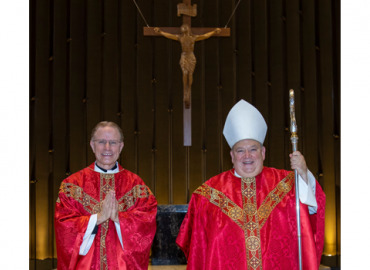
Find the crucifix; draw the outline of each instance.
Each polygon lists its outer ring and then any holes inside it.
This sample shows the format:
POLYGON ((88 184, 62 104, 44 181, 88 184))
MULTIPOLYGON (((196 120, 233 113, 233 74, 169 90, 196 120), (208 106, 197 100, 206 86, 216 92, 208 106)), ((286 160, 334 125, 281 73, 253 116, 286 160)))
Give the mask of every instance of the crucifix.
POLYGON ((177 7, 178 9, 177 16, 183 15, 183 25, 180 27, 144 27, 144 36, 163 36, 180 42, 182 47, 182 52, 180 61, 180 65, 183 73, 183 91, 184 95, 183 112, 184 146, 191 146, 191 87, 193 80, 193 74, 196 63, 196 59, 193 53, 195 42, 206 39, 212 36, 219 37, 226 37, 230 36, 230 28, 191 28, 191 17, 195 17, 197 12, 196 9, 196 4, 191 5, 191 0, 183 0, 183 3, 179 3, 177 7))

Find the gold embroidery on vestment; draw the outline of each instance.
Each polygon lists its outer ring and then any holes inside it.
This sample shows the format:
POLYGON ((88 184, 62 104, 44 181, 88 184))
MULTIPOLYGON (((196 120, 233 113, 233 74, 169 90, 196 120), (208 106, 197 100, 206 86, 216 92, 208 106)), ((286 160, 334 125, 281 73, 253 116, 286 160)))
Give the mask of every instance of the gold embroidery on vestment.
POLYGON ((242 209, 226 196, 226 195, 219 191, 215 189, 210 187, 206 184, 203 184, 193 192, 201 195, 205 197, 213 204, 217 206, 221 209, 221 211, 227 215, 242 228, 243 226, 242 216, 243 214, 242 209))
POLYGON ((242 228, 244 232, 247 258, 248 269, 258 270, 262 270, 262 255, 261 248, 260 231, 273 210, 276 206, 292 188, 294 184, 294 173, 289 173, 284 179, 279 182, 275 188, 271 191, 257 210, 256 187, 255 178, 241 178, 241 191, 243 202, 243 209, 242 209, 232 201, 223 193, 205 184, 204 184, 197 188, 194 192, 205 197, 213 204, 219 207, 223 213, 227 215, 242 228))
MULTIPOLYGON (((115 181, 114 174, 100 174, 100 191, 99 198, 100 202, 84 192, 82 188, 74 184, 70 183, 66 183, 62 182, 59 193, 64 193, 66 197, 71 197, 82 205, 85 210, 91 214, 96 214, 101 211, 102 203, 105 198, 107 194, 110 190, 115 190, 115 181)), ((118 200, 118 212, 124 212, 134 205, 137 199, 142 198, 147 198, 153 194, 147 186, 143 185, 136 185, 134 187, 118 200)), ((107 258, 106 255, 106 237, 108 229, 109 220, 104 221, 106 222, 101 223, 100 240, 100 270, 108 270, 107 258)), ((60 203, 60 199, 58 195, 57 203, 60 203)))
MULTIPOLYGON (((101 210, 101 206, 102 202, 99 202, 95 199, 83 191, 83 189, 74 184, 70 183, 66 183, 62 182, 59 193, 64 193, 67 197, 71 197, 81 204, 82 204, 84 208, 88 213, 93 214, 98 214, 101 210), (80 188, 82 192, 71 192, 72 189, 76 189, 76 187, 80 188)), ((138 198, 147 198, 153 194, 147 186, 143 185, 136 185, 134 187, 118 200, 119 208, 119 212, 123 212, 127 210, 132 206, 133 206, 138 198)), ((60 198, 58 197, 56 202, 60 204, 60 198)))
MULTIPOLYGON (((109 219, 101 223, 100 247, 100 269, 103 270, 108 270, 107 255, 106 246, 106 242, 105 242, 109 224, 109 219)), ((115 181, 114 174, 102 174, 101 172, 100 177, 100 203, 102 204, 107 195, 111 190, 115 191, 115 181)))
POLYGON ((268 194, 262 203, 258 210, 259 220, 259 225, 260 229, 261 229, 267 220, 269 216, 273 210, 277 205, 285 196, 292 188, 294 184, 294 172, 290 172, 284 179, 280 181, 276 187, 268 194))
POLYGON ((136 185, 136 186, 132 188, 132 189, 119 199, 118 198, 119 209, 120 213, 125 211, 135 204, 136 200, 140 198, 147 198, 151 195, 153 195, 154 196, 150 189, 147 186, 143 185, 136 185))
MULTIPOLYGON (((100 207, 99 202, 89 195, 84 192, 82 188, 74 184, 70 183, 66 183, 62 182, 59 193, 64 193, 67 197, 71 197, 78 202, 82 204, 84 209, 89 213, 91 214, 95 214, 100 212, 100 207)), ((59 202, 60 204, 60 200, 59 198, 59 202)))
POLYGON ((259 208, 258 215, 259 213, 259 217, 263 218, 267 218, 269 215, 271 211, 271 207, 268 205, 263 205, 259 208))
POLYGON ((255 177, 250 178, 242 178, 241 184, 242 198, 243 202, 244 222, 248 226, 244 226, 244 232, 245 242, 247 257, 247 261, 248 269, 262 270, 262 256, 260 240, 260 230, 258 222, 257 200, 256 195, 256 186, 255 177))
POLYGON ((248 216, 252 216, 256 213, 257 209, 256 205, 249 203, 248 203, 244 205, 243 208, 248 216))

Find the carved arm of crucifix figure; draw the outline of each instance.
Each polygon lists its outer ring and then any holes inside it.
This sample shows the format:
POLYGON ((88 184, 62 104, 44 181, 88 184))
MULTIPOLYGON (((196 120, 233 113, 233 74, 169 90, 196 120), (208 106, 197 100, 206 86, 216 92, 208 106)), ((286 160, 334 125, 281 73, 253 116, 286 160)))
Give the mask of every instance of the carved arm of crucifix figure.
POLYGON ((180 65, 183 73, 184 97, 185 107, 187 110, 190 106, 190 99, 191 87, 193 80, 193 74, 196 64, 196 59, 193 53, 194 51, 194 46, 195 42, 209 38, 213 35, 221 32, 221 29, 218 28, 213 31, 207 33, 202 35, 193 35, 188 25, 185 24, 181 26, 181 30, 182 34, 180 35, 175 35, 161 31, 158 27, 153 30, 167 38, 175 40, 180 42, 182 47, 182 52, 180 61, 180 65))

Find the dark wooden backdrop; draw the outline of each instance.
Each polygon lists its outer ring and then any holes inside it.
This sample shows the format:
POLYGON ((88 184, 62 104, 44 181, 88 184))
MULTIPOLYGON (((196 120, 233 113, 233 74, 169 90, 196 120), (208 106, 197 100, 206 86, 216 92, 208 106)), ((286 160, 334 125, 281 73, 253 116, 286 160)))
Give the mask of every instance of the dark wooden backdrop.
MULTIPOLYGON (((95 160, 89 145, 90 131, 101 120, 114 121, 122 127, 125 137, 125 145, 119 161, 126 169, 138 174, 153 191, 159 204, 186 204, 194 190, 207 179, 232 167, 228 146, 221 132, 228 112, 234 104, 242 98, 253 104, 261 111, 268 125, 268 134, 265 141, 267 151, 265 165, 289 169, 290 144, 288 90, 295 89, 299 142, 299 149, 305 155, 309 168, 316 176, 327 195, 327 203, 325 252, 333 254, 340 252, 340 14, 340 2, 335 0, 242 0, 230 24, 231 38, 211 38, 194 45, 197 62, 192 90, 192 147, 183 147, 182 108, 182 74, 179 64, 181 49, 179 43, 160 37, 143 37, 144 23, 132 0, 30 0, 30 156, 29 160, 30 200, 30 259, 56 258, 53 222, 53 213, 60 183, 68 175, 85 167, 95 160)), ((192 19, 192 27, 224 27, 236 4, 237 0, 192 0, 198 7, 198 16, 192 19)), ((177 17, 177 4, 182 0, 137 0, 139 5, 150 26, 180 26, 183 18, 177 17)), ((55 262, 50 259, 50 264, 56 268, 55 262)))

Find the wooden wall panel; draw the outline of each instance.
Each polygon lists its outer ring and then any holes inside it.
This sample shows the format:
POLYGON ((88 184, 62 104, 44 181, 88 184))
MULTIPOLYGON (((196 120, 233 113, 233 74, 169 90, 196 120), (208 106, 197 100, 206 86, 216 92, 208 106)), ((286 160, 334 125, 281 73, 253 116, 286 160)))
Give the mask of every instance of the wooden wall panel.
MULTIPOLYGON (((340 57, 341 51, 339 46, 336 45, 340 43, 340 15, 341 5, 340 1, 332 1, 332 32, 333 64, 333 90, 334 122, 334 160, 335 172, 336 194, 336 242, 337 246, 336 255, 341 255, 341 197, 341 178, 340 174, 341 170, 341 142, 340 138, 341 134, 340 126, 341 118, 340 106, 341 102, 340 91, 340 70, 341 72, 340 57)), ((340 267, 340 257, 338 257, 337 264, 340 267)))
POLYGON ((331 1, 324 0, 318 2, 320 11, 319 15, 320 25, 320 43, 319 47, 320 53, 320 67, 322 88, 321 93, 322 119, 322 146, 322 151, 323 185, 326 195, 326 209, 328 209, 325 214, 325 223, 326 229, 324 253, 329 254, 336 254, 336 231, 335 180, 334 155, 334 139, 333 135, 334 127, 334 122, 333 91, 333 86, 332 37, 331 33, 332 27, 331 1))
MULTIPOLYGON (((197 62, 193 76, 193 82, 191 91, 192 125, 192 145, 189 149, 189 179, 187 180, 189 184, 189 197, 185 203, 187 203, 192 193, 204 180, 202 165, 205 165, 203 160, 206 153, 202 152, 203 142, 203 129, 204 121, 202 113, 203 106, 202 99, 203 92, 205 91, 203 84, 205 67, 204 65, 205 55, 204 47, 206 42, 210 40, 205 40, 203 41, 199 41, 195 43, 194 53, 196 57, 197 62)), ((204 24, 204 17, 203 0, 195 2, 198 6, 198 19, 192 22, 192 27, 202 27, 204 24)), ((180 61, 180 54, 178 57, 180 61)))
POLYGON ((271 83, 269 97, 269 110, 268 129, 267 133, 269 134, 266 140, 268 140, 269 148, 266 155, 266 160, 271 167, 282 168, 284 167, 284 160, 283 156, 284 150, 284 139, 285 135, 284 118, 284 104, 285 106, 284 97, 285 99, 283 84, 283 71, 282 67, 283 63, 283 21, 282 16, 283 12, 282 7, 282 1, 270 1, 270 22, 271 27, 270 31, 271 35, 271 42, 270 46, 271 50, 271 62, 270 73, 271 83))
POLYGON ((120 161, 123 167, 133 172, 136 170, 135 163, 136 165, 135 146, 135 123, 136 119, 135 110, 135 93, 137 85, 136 84, 136 61, 137 43, 136 36, 138 31, 137 26, 132 22, 136 22, 137 12, 134 3, 127 3, 127 5, 121 5, 121 14, 122 22, 121 20, 122 38, 121 48, 122 66, 121 70, 122 86, 121 93, 122 97, 121 104, 122 109, 121 116, 121 120, 120 124, 124 134, 124 147, 121 153, 120 161), (128 27, 128 25, 132 25, 132 27, 128 27))
POLYGON ((85 87, 86 87, 85 80, 85 69, 86 65, 84 41, 84 4, 82 0, 71 1, 70 20, 71 33, 70 50, 70 91, 69 95, 70 109, 69 111, 70 115, 70 167, 72 173, 74 173, 86 166, 86 161, 85 139, 83 136, 83 131, 81 127, 83 126, 83 103, 85 87))
MULTIPOLYGON (((301 86, 300 67, 301 69, 300 60, 300 20, 299 5, 299 1, 295 0, 286 0, 286 19, 287 41, 287 89, 284 89, 286 97, 285 98, 289 100, 289 90, 292 89, 294 90, 295 100, 295 110, 296 118, 299 124, 303 123, 302 122, 301 111, 301 86)), ((301 151, 304 138, 302 138, 302 130, 298 127, 298 138, 299 138, 297 147, 299 152, 301 151)), ((291 147, 289 151, 292 152, 291 147)), ((290 124, 290 117, 289 122, 290 124)))
MULTIPOLYGON (((234 104, 237 102, 233 84, 233 56, 234 52, 231 38, 225 38, 221 39, 220 54, 221 86, 222 114, 222 118, 221 122, 223 131, 225 121, 228 113, 234 104)), ((229 1, 221 1, 220 8, 221 12, 220 17, 221 25, 226 24, 235 6, 229 1)), ((225 139, 222 135, 223 161, 223 171, 227 170, 232 167, 230 155, 230 148, 225 139)), ((230 24, 227 26, 231 28, 231 35, 235 35, 235 30, 230 24)))
MULTIPOLYGON (((175 69, 179 66, 179 57, 181 52, 178 44, 173 44, 172 49, 172 76, 173 84, 172 82, 173 96, 173 149, 172 153, 173 161, 173 200, 174 204, 182 204, 186 203, 187 199, 186 188, 187 190, 186 179, 186 150, 183 144, 183 103, 182 84, 182 80, 181 71, 175 69)), ((194 135, 192 133, 192 138, 194 135)))
MULTIPOLYGON (((123 167, 139 175, 155 194, 160 204, 186 204, 198 186, 211 177, 232 167, 228 145, 222 133, 227 114, 234 104, 242 98, 253 104, 261 111, 268 125, 268 133, 265 143, 267 150, 265 166, 288 169, 290 165, 288 154, 291 150, 289 123, 288 92, 291 87, 295 90, 296 112, 299 134, 299 149, 305 156, 309 168, 317 177, 327 195, 330 210, 327 215, 328 234, 325 252, 340 252, 340 214, 340 46, 340 3, 328 0, 322 1, 295 0, 241 1, 228 26, 231 30, 231 38, 212 38, 194 44, 197 61, 192 88, 192 147, 183 147, 183 83, 180 65, 181 45, 177 42, 161 37, 143 37, 144 21, 133 2, 79 0, 75 1, 39 0, 30 2, 30 230, 30 258, 42 259, 56 257, 53 223, 54 206, 60 183, 68 175, 81 169, 96 160, 89 146, 91 129, 101 120, 114 121, 123 128, 125 145, 119 161, 123 167)), ((238 0, 228 1, 194 0, 191 4, 197 4, 198 16, 192 19, 192 27, 224 27, 237 4, 238 0)), ((177 1, 140 1, 136 1, 150 26, 181 26, 182 18, 177 16, 177 1)))
POLYGON ((282 0, 282 22, 283 20, 282 28, 282 44, 283 52, 282 50, 283 55, 282 60, 283 83, 282 87, 284 115, 283 120, 284 118, 284 152, 283 156, 284 162, 284 169, 288 169, 290 161, 289 158, 289 154, 291 151, 291 145, 289 129, 290 122, 289 117, 289 112, 288 93, 285 91, 289 91, 288 84, 288 40, 287 17, 287 0, 282 0))
MULTIPOLYGON (((267 38, 266 33, 267 29, 266 12, 266 1, 255 1, 253 9, 250 11, 254 13, 253 20, 254 33, 252 42, 254 42, 255 49, 254 50, 254 60, 255 60, 253 73, 255 73, 254 77, 255 83, 255 100, 253 100, 253 105, 260 111, 264 118, 267 123, 269 121, 268 116, 268 87, 267 83, 266 83, 268 79, 267 74, 268 71, 267 66, 268 61, 267 56, 267 38)), ((268 143, 268 139, 264 143, 265 147, 269 150, 268 143)))
POLYGON ((35 207, 36 185, 35 181, 36 177, 36 168, 35 164, 36 160, 36 132, 35 128, 36 120, 36 106, 35 102, 36 90, 36 80, 35 76, 36 72, 36 34, 37 31, 36 26, 36 0, 31 0, 29 4, 29 17, 30 22, 29 27, 29 35, 30 39, 29 44, 29 58, 30 56, 29 81, 30 86, 29 93, 29 102, 30 100, 29 109, 29 128, 30 126, 29 133, 29 180, 29 217, 30 215, 29 224, 29 259, 36 259, 36 246, 35 248, 36 240, 36 211, 35 207))
POLYGON ((251 87, 252 80, 251 73, 251 59, 251 24, 250 20, 251 18, 249 1, 241 1, 237 9, 236 14, 238 21, 238 36, 237 53, 238 57, 239 85, 238 100, 243 99, 251 103, 252 96, 251 87))
MULTIPOLYGON (((270 120, 272 112, 271 109, 272 100, 271 99, 271 74, 272 70, 271 63, 271 54, 272 50, 271 45, 271 5, 270 1, 266 1, 265 6, 265 11, 266 17, 265 22, 266 28, 265 26, 266 44, 266 59, 267 63, 266 70, 266 78, 267 96, 267 100, 266 104, 268 109, 267 118, 267 125, 270 126, 270 120)), ((267 135, 264 144, 267 146, 269 146, 269 135, 267 135)), ((265 158, 265 162, 266 166, 270 166, 269 159, 270 158, 265 158)), ((269 147, 267 149, 267 154, 270 156, 269 152, 271 148, 269 147)))
POLYGON ((303 72, 304 82, 302 86, 304 90, 302 94, 304 101, 301 105, 305 108, 304 120, 302 122, 302 138, 304 142, 302 146, 302 152, 305 157, 307 165, 310 171, 317 177, 319 172, 318 165, 318 132, 317 128, 318 124, 317 119, 317 104, 316 71, 316 57, 315 34, 315 1, 303 1, 302 6, 302 26, 304 35, 303 36, 303 55, 302 59, 303 63, 303 72))
MULTIPOLYGON (((186 166, 188 160, 187 157, 187 150, 183 143, 183 89, 182 72, 179 64, 181 53, 181 46, 177 41, 168 40, 169 51, 172 62, 171 71, 172 75, 171 88, 173 103, 173 149, 172 153, 173 161, 173 200, 174 204, 185 204, 189 196, 189 191, 187 183, 188 183, 189 177, 187 176, 189 172, 186 166)), ((176 4, 174 3, 168 6, 166 10, 172 22, 167 26, 180 27, 182 24, 182 19, 176 15, 176 4)), ((194 137, 194 132, 192 135, 192 140, 194 137)), ((195 70, 199 69, 198 65, 195 70)), ((192 120, 195 118, 192 115, 192 120)), ((192 128, 194 131, 194 124, 192 128)), ((192 100, 193 102, 193 95, 192 100)))
MULTIPOLYGON (((150 38, 143 36, 143 32, 142 30, 145 24, 142 18, 138 15, 137 20, 138 53, 137 58, 138 63, 137 70, 137 90, 138 108, 137 106, 138 114, 138 157, 138 174, 148 186, 151 186, 151 168, 152 156, 151 147, 153 132, 152 128, 151 93, 150 94, 152 77, 151 74, 151 67, 150 63, 151 55, 151 45, 150 38)), ((140 4, 142 13, 147 15, 147 20, 150 20, 151 6, 140 4)))
POLYGON ((91 151, 88 146, 89 146, 89 136, 87 116, 88 116, 88 100, 87 77, 87 57, 88 53, 87 52, 88 44, 87 31, 88 27, 87 0, 83 0, 82 5, 81 3, 83 9, 82 13, 83 23, 83 32, 82 36, 83 42, 83 75, 82 73, 84 87, 83 88, 82 111, 82 123, 81 127, 82 133, 82 140, 81 144, 83 145, 83 149, 82 162, 85 166, 89 166, 89 154, 91 151))
MULTIPOLYGON (((216 49, 219 45, 219 38, 212 37, 204 42, 205 52, 204 63, 205 67, 204 82, 205 89, 204 98, 204 116, 205 114, 204 132, 203 136, 204 142, 202 146, 202 155, 206 156, 206 160, 203 169, 205 172, 204 177, 202 177, 202 181, 206 180, 219 173, 219 167, 214 165, 219 162, 219 150, 220 146, 219 141, 218 112, 218 64, 218 50, 216 49)), ((219 22, 218 16, 214 14, 218 14, 219 4, 217 1, 204 1, 204 7, 207 7, 207 12, 204 13, 204 17, 205 27, 211 27, 220 28, 223 26, 219 22)))
POLYGON ((36 208, 36 258, 44 259, 48 257, 49 235, 48 230, 49 226, 48 221, 48 174, 49 168, 48 163, 49 125, 49 116, 48 112, 49 96, 49 12, 49 1, 38 1, 36 7, 36 12, 37 16, 36 23, 36 68, 35 77, 36 113, 35 130, 37 135, 36 138, 36 172, 35 176, 37 181, 36 186, 35 202, 36 208))
MULTIPOLYGON (((238 14, 234 14, 234 15, 231 19, 230 23, 230 27, 234 33, 235 34, 230 36, 231 40, 233 52, 233 74, 233 83, 234 97, 237 102, 240 98, 239 79, 239 65, 238 50, 238 46, 239 36, 238 38, 239 30, 239 25, 238 21, 239 17, 238 14)), ((236 7, 237 3, 238 2, 234 0, 232 1, 231 2, 232 10, 234 11, 236 7)))
MULTIPOLYGON (((168 202, 173 205, 174 201, 174 168, 173 164, 174 161, 173 156, 174 150, 173 145, 174 147, 173 140, 174 127, 173 100, 173 73, 172 69, 173 65, 173 49, 172 51, 173 41, 167 40, 165 45, 164 45, 167 51, 167 62, 166 60, 167 66, 164 70, 168 73, 167 80, 167 87, 166 87, 168 107, 168 139, 168 177, 169 175, 168 182, 168 198, 169 196, 168 202)), ((170 0, 168 2, 168 6, 166 10, 166 15, 167 25, 172 26, 173 17, 172 6, 172 1, 170 0)))
MULTIPOLYGON (((121 77, 122 71, 122 67, 123 63, 122 58, 122 17, 121 13, 122 7, 122 3, 121 1, 117 1, 117 3, 115 11, 117 16, 116 25, 116 30, 117 52, 117 67, 116 65, 117 71, 117 88, 116 86, 117 92, 117 108, 116 117, 115 115, 116 121, 115 121, 120 127, 121 125, 122 109, 122 75, 121 77)), ((119 158, 119 163, 121 160, 121 158, 119 158)))
POLYGON ((104 120, 111 121, 117 121, 118 105, 119 105, 118 94, 118 62, 117 25, 118 15, 116 11, 118 7, 117 0, 115 1, 104 1, 104 31, 103 36, 104 42, 103 55, 104 53, 103 70, 104 107, 104 120))
POLYGON ((254 69, 256 84, 256 97, 255 104, 256 108, 261 107, 259 110, 266 120, 268 122, 268 108, 264 105, 267 104, 267 101, 267 40, 266 34, 267 32, 266 3, 262 1, 255 1, 252 12, 254 13, 253 23, 254 27, 254 34, 252 42, 254 43, 254 58, 255 62, 254 65, 255 69, 254 69))
MULTIPOLYGON (((66 123, 66 109, 65 105, 66 93, 65 91, 66 87, 66 68, 67 60, 66 62, 67 26, 67 13, 65 1, 55 1, 54 6, 54 39, 53 70, 54 74, 53 75, 53 115, 52 113, 53 121, 53 146, 51 150, 53 157, 53 187, 52 196, 50 196, 52 204, 49 204, 53 212, 53 214, 50 218, 54 221, 54 206, 58 196, 59 189, 61 182, 66 176, 66 165, 65 167, 66 155, 65 148, 66 126, 60 123, 66 123)), ((52 257, 56 257, 56 253, 55 234, 53 240, 53 244, 54 248, 52 257)), ((54 232, 54 225, 52 229, 54 232)))
MULTIPOLYGON (((223 172, 223 151, 224 153, 223 144, 223 140, 222 129, 223 125, 222 120, 222 80, 221 73, 220 56, 221 38, 217 38, 216 57, 217 62, 216 64, 217 72, 217 76, 215 81, 216 83, 217 92, 215 92, 215 96, 217 96, 217 114, 214 115, 214 117, 217 117, 217 133, 214 134, 217 139, 218 152, 217 154, 218 158, 217 163, 217 168, 218 172, 223 172)), ((216 1, 217 6, 216 11, 217 25, 222 25, 221 18, 221 5, 219 0, 216 1)))
MULTIPOLYGON (((54 110, 54 95, 55 91, 54 86, 54 23, 54 1, 50 1, 48 6, 49 10, 49 23, 48 27, 49 47, 49 61, 48 96, 48 127, 49 131, 48 148, 48 177, 47 181, 48 189, 48 203, 47 207, 48 209, 47 213, 48 227, 47 235, 48 233, 48 247, 47 251, 48 257, 53 257, 55 245, 54 241, 54 206, 56 199, 54 195, 54 125, 55 121, 54 119, 55 115, 54 110)), ((52 264, 54 261, 52 259, 52 264)))
POLYGON ((100 117, 101 111, 100 102, 100 93, 102 76, 101 75, 101 43, 102 37, 101 26, 102 22, 101 9, 101 1, 93 1, 87 5, 86 14, 87 12, 87 46, 86 50, 87 56, 86 62, 87 64, 87 68, 86 72, 87 76, 86 80, 87 96, 87 139, 86 137, 87 145, 88 164, 92 163, 96 160, 90 146, 91 132, 97 123, 101 121, 100 117))
MULTIPOLYGON (((170 153, 172 147, 172 143, 170 139, 171 134, 169 129, 171 129, 170 118, 171 110, 170 112, 171 102, 169 94, 170 83, 168 79, 171 71, 167 68, 169 55, 167 46, 168 42, 175 43, 163 37, 147 37, 154 46, 155 52, 152 56, 154 69, 152 78, 156 80, 152 84, 155 90, 154 103, 155 123, 154 131, 155 135, 152 146, 153 156, 155 153, 155 167, 156 171, 155 194, 160 199, 157 203, 164 204, 173 203, 173 198, 170 198, 172 194, 169 190, 172 189, 172 175, 169 169, 169 163, 171 158, 170 153)), ((156 26, 164 26, 168 25, 169 17, 170 13, 163 11, 164 7, 157 2, 154 2, 154 16, 152 19, 151 25, 156 26), (163 12, 166 16, 162 16, 163 12)))

